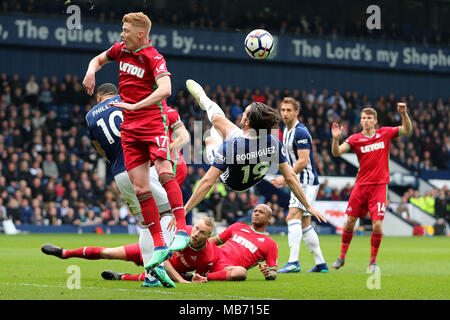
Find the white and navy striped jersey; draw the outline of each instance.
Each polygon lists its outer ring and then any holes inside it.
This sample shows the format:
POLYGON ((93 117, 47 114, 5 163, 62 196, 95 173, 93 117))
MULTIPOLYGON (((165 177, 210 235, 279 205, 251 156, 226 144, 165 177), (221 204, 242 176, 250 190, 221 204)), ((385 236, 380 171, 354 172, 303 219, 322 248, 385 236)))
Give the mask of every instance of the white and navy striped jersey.
POLYGON ((288 163, 293 167, 298 159, 298 155, 297 151, 301 149, 309 149, 310 151, 309 160, 307 166, 298 174, 301 184, 312 185, 318 185, 319 183, 317 172, 314 166, 314 162, 312 142, 312 138, 307 128, 297 120, 293 127, 289 131, 286 127, 283 132, 283 146, 286 151, 288 163))
POLYGON ((260 182, 266 174, 275 174, 278 170, 279 164, 287 161, 282 144, 278 137, 270 134, 257 137, 251 137, 238 136, 224 141, 215 153, 214 161, 212 165, 222 171, 221 178, 224 183, 230 188, 236 191, 244 191, 260 182))
POLYGON ((114 176, 122 172, 126 171, 121 143, 121 132, 120 130, 123 119, 122 109, 117 107, 110 106, 109 104, 113 102, 121 102, 120 94, 115 96, 100 103, 92 108, 86 115, 86 119, 90 135, 92 140, 96 140, 104 151, 108 160, 111 164, 112 175, 114 176))

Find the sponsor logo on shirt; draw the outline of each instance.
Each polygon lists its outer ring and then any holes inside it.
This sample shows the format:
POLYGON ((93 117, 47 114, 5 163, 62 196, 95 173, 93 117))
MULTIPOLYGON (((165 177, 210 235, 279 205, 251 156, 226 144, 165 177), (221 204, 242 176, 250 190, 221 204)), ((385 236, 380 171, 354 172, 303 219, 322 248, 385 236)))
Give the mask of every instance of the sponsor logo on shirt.
POLYGON ((297 143, 300 144, 307 144, 308 143, 308 139, 300 139, 302 140, 298 140, 297 143))
POLYGON ((145 70, 129 63, 124 63, 121 61, 119 65, 119 68, 122 72, 137 76, 137 77, 142 79, 144 75, 145 70))
POLYGON ((253 243, 242 237, 236 234, 235 233, 231 241, 238 243, 249 250, 251 253, 255 253, 258 249, 253 243))
POLYGON ((241 229, 241 231, 243 231, 247 233, 250 233, 250 231, 245 229, 241 229))
POLYGON ((258 238, 256 239, 260 242, 264 242, 265 240, 265 238, 258 238))
POLYGON ((382 149, 386 148, 385 147, 384 143, 382 140, 381 142, 368 145, 364 146, 361 146, 361 151, 362 153, 366 153, 382 149))

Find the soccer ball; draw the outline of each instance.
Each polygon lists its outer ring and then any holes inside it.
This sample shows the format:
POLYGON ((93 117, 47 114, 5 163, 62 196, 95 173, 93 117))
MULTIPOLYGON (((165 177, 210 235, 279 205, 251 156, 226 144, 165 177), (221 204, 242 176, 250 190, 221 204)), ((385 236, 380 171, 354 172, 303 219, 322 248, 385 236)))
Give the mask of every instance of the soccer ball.
POLYGON ((265 59, 270 55, 274 48, 274 44, 272 35, 268 32, 262 29, 257 29, 250 32, 246 37, 244 43, 245 50, 249 56, 255 59, 265 59))

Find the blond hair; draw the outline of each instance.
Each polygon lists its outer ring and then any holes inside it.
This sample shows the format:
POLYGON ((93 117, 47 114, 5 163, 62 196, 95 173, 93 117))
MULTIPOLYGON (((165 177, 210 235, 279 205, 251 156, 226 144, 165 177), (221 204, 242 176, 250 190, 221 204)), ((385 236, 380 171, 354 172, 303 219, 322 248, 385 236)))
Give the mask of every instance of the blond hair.
POLYGON ((204 225, 208 226, 211 230, 210 233, 212 233, 215 227, 214 220, 212 218, 208 217, 204 217, 199 220, 202 221, 206 224, 204 225))
POLYGON ((126 22, 131 24, 133 27, 138 28, 142 28, 148 37, 148 35, 151 29, 151 20, 142 12, 132 12, 134 13, 129 13, 124 15, 122 21, 124 23, 126 22))
POLYGON ((377 114, 376 110, 370 107, 366 107, 361 110, 361 114, 366 113, 364 114, 371 115, 375 118, 373 119, 377 119, 377 114))
POLYGON ((285 97, 282 101, 281 103, 284 104, 289 104, 293 105, 295 110, 299 110, 300 108, 300 103, 298 101, 291 97, 285 97))

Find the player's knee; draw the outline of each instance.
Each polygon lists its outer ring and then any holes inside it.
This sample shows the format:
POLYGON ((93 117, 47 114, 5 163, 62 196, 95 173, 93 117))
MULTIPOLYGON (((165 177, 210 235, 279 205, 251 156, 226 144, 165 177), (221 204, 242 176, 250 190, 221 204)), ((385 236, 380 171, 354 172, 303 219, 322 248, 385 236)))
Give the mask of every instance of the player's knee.
POLYGON ((114 248, 104 248, 101 253, 101 257, 104 259, 116 259, 116 254, 114 250, 114 248))
POLYGON ((152 192, 148 189, 142 189, 135 186, 135 191, 138 201, 141 202, 149 199, 153 197, 153 196, 152 192))
POLYGON ((231 280, 234 281, 242 281, 246 280, 247 274, 247 270, 243 268, 236 268, 231 271, 231 280))
POLYGON ((165 173, 160 174, 158 178, 158 179, 162 186, 168 182, 175 179, 173 174, 168 172, 163 172, 165 173))

